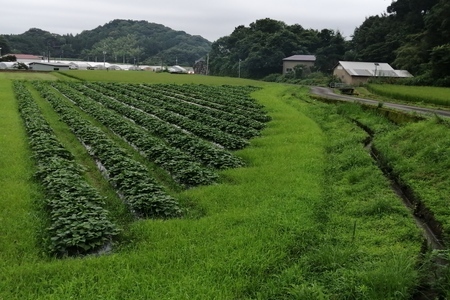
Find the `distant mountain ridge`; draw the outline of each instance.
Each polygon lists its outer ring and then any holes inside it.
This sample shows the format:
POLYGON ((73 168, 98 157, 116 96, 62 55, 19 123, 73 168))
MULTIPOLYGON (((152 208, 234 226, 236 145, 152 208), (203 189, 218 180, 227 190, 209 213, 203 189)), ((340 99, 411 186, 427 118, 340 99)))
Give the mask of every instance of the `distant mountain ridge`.
POLYGON ((104 57, 107 62, 150 64, 157 64, 172 65, 176 64, 193 66, 194 62, 208 53, 211 47, 211 42, 198 35, 190 35, 183 31, 177 31, 163 25, 144 21, 117 19, 91 30, 85 30, 75 35, 70 34, 64 35, 55 34, 36 28, 32 28, 22 34, 12 35, 0 35, 0 43, 3 38, 4 44, 2 53, 22 53, 47 56, 58 59, 65 58, 103 61, 104 57))

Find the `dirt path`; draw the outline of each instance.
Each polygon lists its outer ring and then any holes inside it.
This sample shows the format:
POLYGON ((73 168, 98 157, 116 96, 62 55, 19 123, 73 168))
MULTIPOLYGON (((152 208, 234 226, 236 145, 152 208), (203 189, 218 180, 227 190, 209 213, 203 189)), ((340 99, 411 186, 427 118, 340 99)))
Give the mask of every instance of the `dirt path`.
MULTIPOLYGON (((331 88, 313 86, 310 90, 311 93, 325 98, 337 100, 342 101, 355 102, 369 105, 378 106, 381 101, 366 99, 353 96, 343 95, 334 93, 331 88)), ((423 114, 428 114, 434 115, 434 114, 445 117, 450 117, 450 111, 440 110, 409 105, 400 104, 385 102, 383 100, 383 107, 390 108, 407 112, 415 112, 423 114)))

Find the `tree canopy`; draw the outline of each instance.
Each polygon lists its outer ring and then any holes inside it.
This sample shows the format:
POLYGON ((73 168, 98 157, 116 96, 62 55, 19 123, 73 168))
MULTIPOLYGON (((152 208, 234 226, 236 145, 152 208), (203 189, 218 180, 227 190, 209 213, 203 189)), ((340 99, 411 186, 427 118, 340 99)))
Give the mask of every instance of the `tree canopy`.
POLYGON ((223 37, 212 43, 210 55, 210 70, 213 75, 236 76, 240 74, 245 77, 254 78, 262 78, 273 73, 280 73, 282 69, 282 60, 286 57, 297 54, 313 54, 317 56, 316 66, 317 70, 328 71, 336 64, 340 57, 344 55, 347 50, 347 43, 339 32, 326 29, 320 31, 309 29, 304 29, 300 24, 290 25, 280 21, 268 18, 255 21, 247 27, 240 24, 229 36, 223 37))

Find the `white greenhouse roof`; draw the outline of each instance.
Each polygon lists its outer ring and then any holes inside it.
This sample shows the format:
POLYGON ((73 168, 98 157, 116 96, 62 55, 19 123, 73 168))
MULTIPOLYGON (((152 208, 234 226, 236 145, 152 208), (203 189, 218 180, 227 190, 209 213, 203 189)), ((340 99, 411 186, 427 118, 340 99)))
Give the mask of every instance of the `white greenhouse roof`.
POLYGON ((17 62, 0 62, 0 69, 12 69, 17 62))
POLYGON ((405 70, 394 70, 388 63, 374 62, 363 62, 343 61, 339 61, 339 65, 346 70, 349 75, 353 76, 372 77, 376 76, 381 77, 413 77, 410 73, 405 70))

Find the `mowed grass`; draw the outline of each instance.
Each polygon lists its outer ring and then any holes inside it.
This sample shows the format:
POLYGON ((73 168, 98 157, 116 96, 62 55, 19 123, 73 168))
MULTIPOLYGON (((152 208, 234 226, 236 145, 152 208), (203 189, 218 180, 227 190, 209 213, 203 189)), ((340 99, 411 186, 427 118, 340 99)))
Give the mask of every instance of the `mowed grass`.
MULTIPOLYGON (((9 256, 0 273, 0 299, 270 299, 408 299, 417 283, 416 261, 420 246, 420 240, 408 213, 395 198, 386 181, 378 172, 360 143, 366 135, 340 119, 335 112, 325 107, 311 108, 306 90, 266 83, 263 89, 252 94, 264 105, 273 119, 260 137, 252 140, 249 147, 236 153, 247 162, 247 167, 222 171, 223 183, 183 191, 176 196, 195 207, 194 212, 183 219, 160 221, 142 220, 131 223, 121 246, 110 255, 65 259, 39 258, 37 247, 31 249, 30 259, 25 261, 9 256)), ((33 213, 33 208, 29 207, 9 220, 4 228, 22 223, 22 214, 33 213)), ((30 233, 40 222, 36 217, 28 225, 30 233)), ((8 240, 9 247, 16 249, 12 240, 8 240)), ((169 76, 187 76, 191 75, 151 74, 169 76)), ((66 129, 61 124, 60 135, 66 129)), ((22 135, 18 140, 26 144, 22 135)), ((231 84, 225 78, 222 84, 231 84)), ((5 146, 15 148, 14 143, 5 146)))
POLYGON ((40 253, 36 245, 38 241, 36 234, 40 225, 39 218, 35 210, 34 202, 42 196, 39 186, 33 181, 33 163, 30 150, 28 147, 26 133, 21 119, 18 113, 18 106, 12 94, 12 88, 11 81, 6 79, 0 79, 0 86, 0 200, 0 274, 5 266, 16 265, 36 260, 40 253))
POLYGON ((385 84, 371 84, 366 87, 371 92, 383 96, 408 102, 413 103, 417 103, 440 106, 448 108, 450 107, 450 88, 438 87, 412 86, 399 85, 385 84))
POLYGON ((58 78, 58 74, 53 72, 41 72, 21 71, 2 71, 4 72, 0 72, 0 80, 53 80, 57 80, 58 78))

